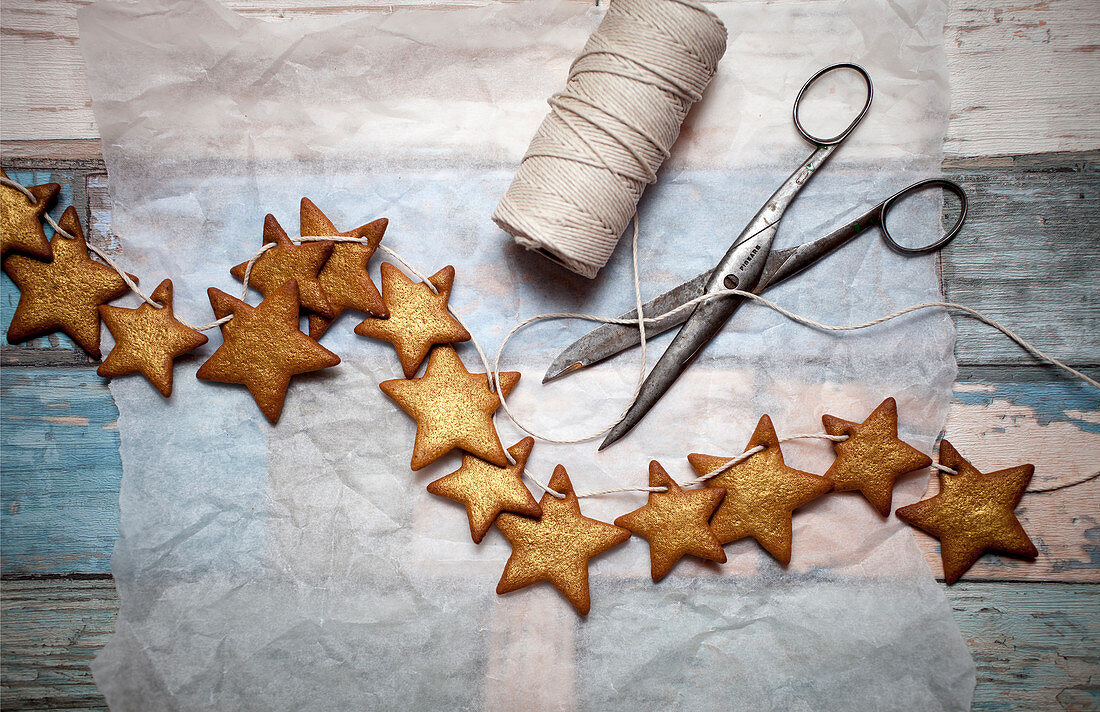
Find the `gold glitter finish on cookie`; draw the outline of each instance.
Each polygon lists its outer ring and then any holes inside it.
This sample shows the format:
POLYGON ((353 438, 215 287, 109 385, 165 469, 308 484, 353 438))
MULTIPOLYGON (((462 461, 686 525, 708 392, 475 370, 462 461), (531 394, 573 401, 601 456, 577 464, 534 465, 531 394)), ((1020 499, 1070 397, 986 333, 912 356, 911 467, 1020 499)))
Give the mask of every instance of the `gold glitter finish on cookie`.
MULTIPOLYGON (((711 528, 724 545, 751 536, 770 554, 785 566, 790 562, 793 533, 792 524, 793 511, 830 491, 833 484, 823 477, 791 468, 785 465, 776 433, 768 416, 763 415, 745 450, 760 446, 765 448, 706 482, 706 487, 723 487, 727 494, 711 519, 711 528)), ((687 458, 700 477, 721 468, 730 458, 691 453, 687 458)))
POLYGON ((406 378, 412 378, 433 346, 467 341, 472 337, 448 311, 448 300, 455 276, 454 267, 447 266, 431 277, 430 281, 439 293, 433 293, 427 284, 414 282, 391 263, 381 263, 382 295, 389 315, 387 319, 368 318, 355 327, 356 334, 388 341, 395 347, 406 378))
POLYGON ((233 314, 233 318, 221 326, 223 342, 209 359, 198 369, 197 378, 204 380, 245 385, 270 423, 275 423, 280 416, 291 376, 338 365, 341 359, 299 330, 299 299, 296 281, 291 280, 254 307, 212 287, 207 291, 217 319, 233 314))
MULTIPOLYGON (((55 202, 61 187, 56 182, 26 187, 35 198, 34 202, 18 189, 7 185, 0 185, 0 255, 5 255, 10 251, 15 251, 47 261, 52 259, 51 245, 45 235, 41 220, 43 216, 55 202)), ((11 180, 6 173, 0 169, 0 175, 11 180)))
MULTIPOLYGON (((276 247, 268 249, 257 258, 249 275, 249 285, 256 288, 267 298, 279 290, 290 280, 296 281, 301 307, 330 319, 333 314, 317 276, 334 249, 332 241, 316 241, 295 245, 273 215, 269 214, 265 217, 263 244, 275 243, 276 247)), ((230 269, 232 276, 243 281, 248 264, 247 260, 230 269)))
POLYGON ((939 473, 941 492, 928 499, 897 509, 896 514, 899 519, 939 539, 946 584, 952 584, 975 563, 986 549, 1027 558, 1034 558, 1038 552, 1014 513, 1033 476, 1034 467, 1029 464, 984 474, 963 458, 948 441, 942 440, 939 453, 940 464, 957 471, 957 475, 939 473))
POLYGON ((569 600, 581 615, 587 615, 590 609, 588 566, 590 559, 626 541, 631 535, 627 529, 583 516, 565 468, 558 464, 549 483, 550 488, 566 496, 562 500, 546 492, 540 501, 542 516, 538 519, 503 513, 497 518, 497 527, 509 541, 513 550, 496 589, 498 594, 503 594, 543 581, 549 581, 569 600))
POLYGON ((689 554, 721 563, 726 562, 726 555, 721 543, 709 526, 709 520, 726 494, 723 488, 706 488, 686 491, 680 488, 657 461, 651 461, 649 472, 649 487, 666 487, 666 492, 650 492, 646 505, 615 520, 615 524, 647 539, 650 547, 652 579, 659 582, 682 557, 689 554))
POLYGON ((885 400, 861 423, 850 422, 830 415, 822 415, 822 421, 827 433, 834 436, 847 436, 848 440, 832 443, 838 457, 823 476, 832 481, 835 491, 859 491, 883 517, 889 517, 894 483, 901 475, 927 467, 933 462, 930 458, 898 438, 897 411, 896 401, 892 397, 885 400))
MULTIPOLYGON (((499 467, 506 467, 508 461, 492 420, 493 414, 500 406, 500 398, 490 390, 486 374, 468 372, 453 348, 444 346, 433 349, 424 374, 421 378, 388 380, 380 384, 380 389, 417 421, 417 432, 410 469, 419 470, 457 447, 499 467)), ((506 397, 519 380, 519 372, 501 372, 499 385, 506 397)))
POLYGON ((174 359, 207 343, 208 339, 204 334, 178 321, 173 314, 172 280, 165 279, 151 295, 152 300, 162 305, 160 309, 143 302, 136 310, 103 305, 99 307, 100 316, 115 340, 115 345, 97 371, 98 375, 113 378, 141 372, 165 398, 172 393, 174 359))
POLYGON ((310 199, 302 197, 300 213, 300 236, 339 236, 366 239, 366 243, 336 241, 332 251, 317 277, 319 283, 331 310, 332 317, 309 314, 309 336, 319 340, 335 319, 346 310, 351 309, 377 317, 386 317, 388 313, 381 295, 367 272, 368 264, 381 241, 389 220, 382 218, 346 232, 340 232, 321 210, 310 199))
POLYGON ((426 485, 430 493, 457 501, 465 505, 473 541, 478 544, 501 512, 510 512, 535 517, 541 516, 541 508, 522 481, 523 472, 534 443, 533 437, 526 437, 507 450, 517 462, 513 465, 499 467, 474 456, 465 454, 460 469, 426 485))
MULTIPOLYGON (((20 298, 7 333, 9 343, 16 343, 56 331, 61 331, 69 336, 93 358, 100 359, 100 319, 98 306, 125 295, 130 289, 115 270, 90 258, 76 210, 69 206, 58 224, 77 239, 68 239, 56 233, 50 241, 54 260, 47 262, 17 254, 10 254, 4 261, 3 268, 20 290, 20 298)), ((129 275, 136 283, 138 278, 129 275)))

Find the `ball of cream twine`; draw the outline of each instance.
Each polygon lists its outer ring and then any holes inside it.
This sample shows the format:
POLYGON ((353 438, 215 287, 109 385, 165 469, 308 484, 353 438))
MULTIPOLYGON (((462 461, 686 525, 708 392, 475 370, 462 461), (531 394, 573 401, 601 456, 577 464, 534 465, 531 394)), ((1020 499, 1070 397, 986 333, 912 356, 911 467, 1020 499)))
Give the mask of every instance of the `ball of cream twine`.
POLYGON ((646 185, 655 181, 657 171, 668 155, 687 113, 712 78, 726 46, 726 28, 716 16, 693 0, 613 0, 604 18, 572 66, 566 88, 549 99, 551 109, 533 139, 510 186, 493 213, 494 221, 520 244, 542 254, 591 279, 607 261, 633 214, 646 185))

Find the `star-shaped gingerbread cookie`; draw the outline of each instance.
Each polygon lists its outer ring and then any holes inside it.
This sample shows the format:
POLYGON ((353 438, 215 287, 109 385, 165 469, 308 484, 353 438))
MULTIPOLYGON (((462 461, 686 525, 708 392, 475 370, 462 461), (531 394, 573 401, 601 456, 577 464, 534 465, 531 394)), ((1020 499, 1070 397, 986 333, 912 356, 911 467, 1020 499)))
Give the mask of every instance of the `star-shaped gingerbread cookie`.
MULTIPOLYGON (((417 421, 417 430, 411 469, 418 470, 454 449, 458 448, 500 467, 506 467, 508 461, 492 420, 493 414, 500 406, 499 395, 490 391, 486 374, 468 372, 453 347, 439 347, 432 350, 425 373, 421 378, 388 380, 380 384, 381 390, 417 421)), ((519 372, 501 372, 499 385, 506 397, 519 380, 519 372)))
MULTIPOLYGON (((35 201, 31 201, 26 195, 17 189, 6 185, 0 185, 0 255, 4 255, 13 250, 48 261, 52 258, 51 246, 45 235, 41 219, 55 202, 60 190, 60 185, 55 182, 27 187, 28 191, 35 196, 35 201)), ((8 179, 7 173, 0 169, 0 175, 8 179)))
POLYGON ((465 505, 474 542, 479 543, 501 512, 511 512, 536 517, 541 516, 541 508, 522 481, 522 475, 534 442, 533 438, 527 436, 508 450, 517 464, 499 467, 471 455, 464 455, 460 469, 426 485, 430 493, 460 502, 465 505))
POLYGON ((98 307, 102 304, 125 295, 130 289, 115 270, 90 258, 76 210, 70 206, 63 214, 58 224, 77 239, 68 239, 56 233, 50 241, 53 255, 52 262, 47 262, 17 254, 8 255, 2 266, 20 290, 20 299, 7 334, 8 342, 17 343, 58 330, 68 335, 96 360, 100 358, 100 320, 98 307))
POLYGON ((931 458, 898 439, 896 402, 892 397, 885 400, 861 423, 850 422, 830 415, 823 415, 822 420, 827 433, 836 436, 848 436, 848 440, 832 443, 837 457, 824 476, 832 482, 835 491, 859 491, 884 518, 889 516, 895 480, 902 475, 931 465, 931 458))
POLYGON ((151 295, 152 300, 162 305, 159 309, 146 303, 132 309, 103 305, 99 307, 101 318, 117 342, 97 371, 100 376, 114 378, 138 372, 147 378, 163 396, 169 397, 172 391, 174 359, 207 343, 208 339, 204 334, 178 321, 173 314, 172 280, 165 279, 151 295))
POLYGON ((448 265, 430 278, 438 293, 434 293, 426 284, 413 282, 392 264, 382 262, 381 269, 383 299, 389 315, 387 319, 369 318, 355 327, 355 334, 389 341, 396 350, 406 378, 412 378, 433 345, 454 343, 470 340, 470 335, 448 311, 447 306, 455 275, 455 269, 448 265))
POLYGON ((649 486, 667 488, 666 492, 650 492, 646 506, 615 519, 615 524, 647 539, 650 545, 652 577, 655 582, 661 580, 682 557, 689 554, 721 563, 726 562, 726 555, 721 543, 709 526, 709 520, 725 495, 725 489, 715 487, 684 491, 677 485, 657 461, 650 461, 649 486))
POLYGON ((1029 464, 984 474, 963 458, 948 441, 942 440, 940 447, 940 464, 958 471, 957 475, 939 473, 941 492, 928 499, 897 509, 896 514, 899 519, 940 539, 942 559, 946 583, 951 585, 976 562, 983 552, 991 550, 1028 558, 1036 557, 1038 552, 1014 513, 1032 478, 1034 467, 1029 464))
POLYGON ((513 550, 496 589, 498 594, 504 594, 544 580, 549 581, 570 601, 581 615, 587 615, 590 609, 588 565, 590 559, 626 541, 631 535, 627 529, 583 516, 565 468, 558 464, 549 483, 550 488, 566 496, 560 500, 547 492, 541 499, 542 516, 538 520, 504 512, 497 518, 497 527, 510 542, 513 550))
POLYGON ((367 265, 381 241, 388 223, 386 218, 376 220, 347 232, 338 232, 334 225, 314 203, 307 198, 302 198, 300 214, 300 236, 339 236, 366 239, 367 243, 345 242, 335 242, 333 250, 317 277, 319 283, 331 310, 332 318, 316 314, 309 314, 309 335, 315 339, 321 338, 333 321, 349 308, 377 317, 387 317, 388 313, 381 295, 367 272, 367 265))
MULTIPOLYGON (((275 243, 277 247, 266 250, 255 262, 249 276, 249 285, 259 290, 266 298, 280 289, 290 280, 295 280, 298 285, 299 298, 301 307, 330 319, 334 315, 317 276, 334 249, 331 241, 306 242, 300 245, 295 245, 273 215, 269 214, 265 217, 263 244, 275 243)), ((230 268, 234 277, 243 281, 248 263, 247 261, 230 268)))
POLYGON ((270 423, 278 421, 292 376, 337 365, 341 359, 299 330, 299 295, 296 281, 290 280, 255 307, 214 288, 207 290, 212 307, 218 319, 232 314, 233 318, 221 326, 223 342, 214 353, 198 370, 197 377, 204 380, 245 385, 270 423))
MULTIPOLYGON (((768 416, 763 415, 746 449, 759 445, 766 448, 706 482, 706 487, 723 487, 726 491, 726 496, 712 517, 711 527, 723 545, 751 536, 770 554, 785 566, 790 562, 793 532, 792 515, 794 510, 830 491, 833 484, 823 477, 791 468, 785 465, 776 433, 768 416)), ((687 459, 700 477, 722 467, 730 458, 690 453, 687 459)))

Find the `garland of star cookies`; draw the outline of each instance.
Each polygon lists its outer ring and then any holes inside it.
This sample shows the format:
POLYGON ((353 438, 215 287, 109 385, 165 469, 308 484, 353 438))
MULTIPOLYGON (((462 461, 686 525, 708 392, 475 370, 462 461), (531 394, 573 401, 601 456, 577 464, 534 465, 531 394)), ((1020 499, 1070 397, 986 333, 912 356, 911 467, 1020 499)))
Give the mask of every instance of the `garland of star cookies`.
MULTIPOLYGON (((63 331, 98 360, 101 318, 116 341, 97 373, 109 378, 141 373, 166 397, 171 395, 174 360, 208 342, 201 330, 221 327, 223 343, 196 372, 199 379, 244 385, 272 424, 278 420, 292 376, 337 365, 341 359, 317 343, 336 318, 347 309, 367 314, 354 332, 392 343, 405 377, 381 382, 380 389, 418 422, 410 467, 416 471, 456 449, 462 453, 462 467, 426 486, 429 492, 464 504, 473 541, 479 544, 494 523, 513 547, 496 591, 501 594, 548 580, 584 615, 589 611, 588 561, 637 534, 649 541, 653 581, 661 581, 684 555, 725 563, 724 545, 749 537, 784 566, 791 560, 794 510, 830 492, 859 491, 881 516, 889 517, 896 478, 932 465, 931 459, 898 438, 896 402, 888 397, 861 424, 824 415, 825 435, 808 435, 832 440, 837 459, 822 476, 786 466, 779 439, 768 415, 762 417, 744 452, 734 458, 694 453, 687 457, 698 477, 683 488, 654 460, 649 467, 648 503, 609 524, 583 516, 567 471, 559 464, 538 502, 521 480, 535 440, 528 436, 505 451, 492 420, 495 412, 519 380, 519 373, 469 373, 452 345, 472 338, 447 307, 456 272, 449 265, 425 281, 415 282, 391 263, 382 263, 380 293, 366 271, 388 224, 384 218, 343 233, 309 200, 301 199, 300 244, 294 243, 272 215, 265 217, 262 251, 229 271, 245 285, 240 299, 212 287, 207 292, 217 321, 199 328, 187 324, 173 314, 171 281, 165 278, 149 297, 99 249, 93 248, 110 266, 91 260, 76 211, 70 206, 56 224, 47 212, 59 193, 59 184, 23 187, 2 174, 0 213, 3 268, 20 289, 20 300, 7 333, 12 344, 55 331, 63 331), (131 310, 106 304, 133 289, 146 302, 131 310), (250 284, 265 296, 255 308, 243 301, 250 284), (47 240, 41 220, 55 226, 55 235, 47 240), (308 335, 298 329, 302 312, 308 316, 308 335)), ((953 584, 987 549, 1032 558, 1038 553, 1014 514, 1035 470, 1030 464, 983 475, 944 440, 940 448, 940 494, 896 511, 898 518, 940 539, 946 581, 953 584)))

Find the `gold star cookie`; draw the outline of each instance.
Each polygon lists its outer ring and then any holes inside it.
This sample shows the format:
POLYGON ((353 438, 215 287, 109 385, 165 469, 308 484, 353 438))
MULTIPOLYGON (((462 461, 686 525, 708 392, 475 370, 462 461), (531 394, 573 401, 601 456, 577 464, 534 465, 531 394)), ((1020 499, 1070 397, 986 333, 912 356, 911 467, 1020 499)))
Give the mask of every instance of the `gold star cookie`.
POLYGON ((497 527, 510 542, 513 550, 496 589, 498 594, 504 594, 544 580, 550 581, 574 606, 580 615, 587 615, 590 609, 588 563, 590 559, 626 541, 631 533, 626 529, 581 515, 578 501, 565 468, 558 464, 548 486, 566 497, 560 500, 546 492, 540 502, 543 514, 539 520, 503 512, 497 519, 497 527))
MULTIPOLYGON (((306 242, 295 246, 273 215, 269 214, 265 217, 263 244, 276 243, 277 247, 266 250, 255 262, 249 276, 249 285, 259 290, 265 298, 276 292, 292 279, 297 282, 300 303, 303 308, 331 319, 333 313, 318 280, 318 274, 333 250, 333 241, 306 242)), ((248 261, 231 268, 231 275, 243 281, 248 261)))
MULTIPOLYGON (((508 461, 492 420, 493 414, 500 405, 499 396, 489 390, 486 374, 469 373, 452 347, 438 347, 432 351, 424 376, 416 379, 395 379, 382 382, 379 388, 418 422, 411 469, 418 470, 457 447, 499 467, 507 467, 508 461)), ((501 372, 499 385, 506 397, 521 377, 518 372, 501 372)))
POLYGON ((522 481, 522 473, 533 446, 534 438, 526 437, 508 449, 517 464, 499 467, 471 455, 464 455, 460 469, 426 486, 430 493, 460 502, 465 505, 474 542, 479 543, 501 512, 511 512, 536 517, 541 516, 541 508, 522 481))
POLYGON ((58 224, 77 239, 68 239, 56 233, 50 241, 54 260, 46 262, 16 254, 8 256, 2 266, 20 290, 20 300, 6 335, 11 344, 59 330, 68 335, 96 360, 100 358, 100 330, 99 305, 125 295, 130 289, 115 270, 90 258, 76 210, 70 206, 63 214, 58 224))
POLYGON ((1029 464, 984 474, 963 458, 948 441, 942 440, 940 447, 940 464, 958 471, 957 475, 939 473, 941 492, 928 499, 897 509, 896 514, 899 519, 940 539, 942 559, 946 583, 952 584, 975 563, 984 551, 991 550, 1033 559, 1038 552, 1014 513, 1032 478, 1034 467, 1029 464))
MULTIPOLYGON (((41 220, 43 216, 55 202, 60 190, 60 185, 55 182, 28 187, 29 192, 35 196, 37 202, 32 202, 27 196, 17 189, 6 185, 0 185, 0 256, 13 250, 48 261, 52 258, 51 246, 45 235, 41 220)), ((7 173, 0 169, 0 175, 8 179, 7 173)))
POLYGON ((834 436, 847 435, 848 440, 832 444, 838 457, 823 476, 833 482, 834 491, 860 491, 883 517, 889 517, 895 480, 903 474, 927 467, 933 463, 929 457, 898 439, 896 402, 892 397, 884 400, 861 425, 829 415, 823 415, 822 420, 827 433, 834 436))
POLYGON ((434 294, 426 284, 413 282, 396 267, 388 263, 381 263, 382 294, 389 317, 385 319, 367 318, 355 328, 355 333, 391 342, 396 350, 406 378, 412 378, 433 345, 454 343, 470 340, 470 335, 448 311, 447 306, 455 275, 455 269, 448 265, 429 279, 439 292, 434 294))
MULTIPOLYGON (((830 491, 832 484, 823 477, 791 468, 785 465, 776 433, 768 416, 763 415, 746 449, 761 445, 764 449, 707 481, 706 487, 725 487, 726 496, 712 517, 711 527, 723 545, 751 536, 770 554, 785 566, 790 562, 792 541, 792 515, 794 510, 830 491)), ((689 462, 700 477, 720 468, 729 458, 690 453, 689 462)))
POLYGON ((207 343, 208 339, 204 334, 178 321, 174 316, 172 303, 173 297, 171 280, 165 279, 151 295, 152 300, 162 305, 159 309, 143 302, 136 310, 102 305, 99 310, 103 321, 117 342, 97 371, 100 376, 113 378, 139 372, 149 380, 163 396, 169 397, 172 391, 174 359, 207 343))
POLYGON ((272 424, 279 419, 291 376, 337 365, 341 359, 299 330, 299 300, 297 282, 290 280, 255 307, 211 287, 207 292, 218 320, 232 313, 233 318, 221 326, 223 342, 209 359, 198 369, 197 376, 201 380, 240 384, 247 387, 261 410, 272 424))
POLYGON ((641 508, 617 518, 615 524, 647 539, 650 546, 652 577, 655 582, 661 580, 683 556, 690 554, 721 563, 727 560, 722 545, 709 526, 709 520, 725 495, 725 490, 717 487, 685 491, 677 485, 657 461, 651 461, 648 481, 651 487, 667 487, 667 492, 650 492, 647 504, 641 508))
POLYGON ((381 295, 367 273, 367 266, 382 238, 389 221, 383 217, 347 232, 338 232, 334 225, 315 204, 307 198, 302 198, 300 214, 300 236, 337 236, 365 238, 368 243, 335 242, 333 250, 317 277, 332 314, 331 318, 317 314, 309 314, 309 336, 318 340, 338 316, 349 308, 377 317, 387 317, 388 313, 381 295))

